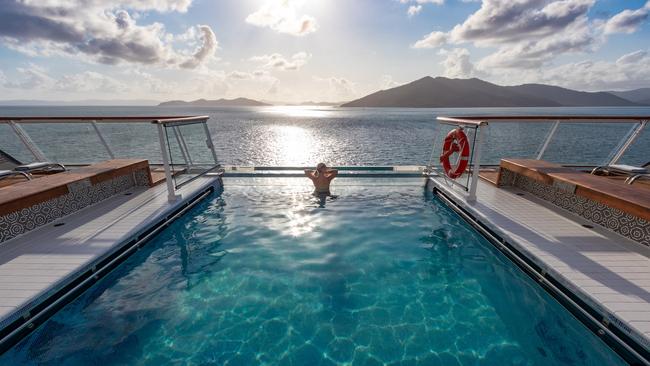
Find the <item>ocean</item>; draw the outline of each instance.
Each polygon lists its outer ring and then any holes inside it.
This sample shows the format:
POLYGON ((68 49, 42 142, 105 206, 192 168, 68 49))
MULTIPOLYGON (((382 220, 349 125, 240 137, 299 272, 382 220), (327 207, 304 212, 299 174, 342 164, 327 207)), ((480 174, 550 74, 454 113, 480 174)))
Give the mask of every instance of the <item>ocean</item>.
MULTIPOLYGON (((113 116, 208 115, 210 129, 220 162, 227 165, 286 166, 312 166, 321 161, 333 166, 388 165, 426 165, 431 161, 435 163, 439 148, 449 127, 438 125, 436 116, 505 115, 609 115, 650 116, 650 107, 595 108, 489 108, 433 109, 306 107, 222 107, 216 108, 140 107, 85 107, 34 107, 22 106, 18 107, 0 107, 0 116, 113 116)), ((578 165, 598 165, 604 163, 633 124, 581 124, 567 123, 561 124, 543 159, 578 165)), ((50 160, 71 164, 87 163, 108 159, 108 155, 90 124, 22 124, 24 129, 50 160)), ((534 158, 552 127, 550 123, 492 123, 486 130, 482 162, 497 164, 501 157, 534 158)), ((147 158, 153 162, 161 162, 157 133, 153 125, 147 123, 127 124, 103 124, 98 126, 117 158, 147 158)), ((8 124, 0 124, 0 148, 24 162, 34 159, 14 134, 8 124)), ((620 162, 631 164, 643 164, 650 160, 650 128, 646 128, 620 162)))

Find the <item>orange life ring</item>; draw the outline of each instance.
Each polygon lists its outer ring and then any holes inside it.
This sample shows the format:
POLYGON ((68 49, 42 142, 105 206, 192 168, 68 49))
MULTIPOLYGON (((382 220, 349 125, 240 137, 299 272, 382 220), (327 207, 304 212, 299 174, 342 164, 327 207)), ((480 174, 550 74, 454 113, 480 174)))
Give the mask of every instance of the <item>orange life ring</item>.
POLYGON ((445 137, 442 152, 440 156, 440 161, 447 176, 452 179, 456 179, 462 175, 467 167, 469 162, 470 149, 467 137, 461 128, 456 128, 448 133, 445 137), (450 160, 450 156, 457 152, 460 154, 457 163, 452 167, 450 160))

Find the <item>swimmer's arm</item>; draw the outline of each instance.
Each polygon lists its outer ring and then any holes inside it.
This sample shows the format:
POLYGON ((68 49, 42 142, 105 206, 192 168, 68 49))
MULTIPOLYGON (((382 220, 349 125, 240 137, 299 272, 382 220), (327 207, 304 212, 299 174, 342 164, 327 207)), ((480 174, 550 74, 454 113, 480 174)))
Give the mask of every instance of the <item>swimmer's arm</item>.
POLYGON ((314 172, 313 170, 305 169, 304 171, 304 175, 313 180, 315 178, 314 176, 314 172))
POLYGON ((329 171, 328 169, 328 176, 329 180, 331 180, 335 178, 338 174, 338 170, 334 169, 330 169, 329 171))

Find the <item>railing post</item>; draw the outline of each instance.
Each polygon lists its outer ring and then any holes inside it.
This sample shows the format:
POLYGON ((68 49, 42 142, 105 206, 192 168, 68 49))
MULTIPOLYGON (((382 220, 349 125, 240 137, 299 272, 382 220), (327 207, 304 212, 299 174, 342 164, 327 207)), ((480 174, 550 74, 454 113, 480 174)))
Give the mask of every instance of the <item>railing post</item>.
POLYGON ((207 125, 207 119, 203 124, 205 132, 207 137, 206 144, 207 146, 211 151, 215 164, 219 164, 218 158, 215 150, 211 135, 209 129, 207 125))
POLYGON ((163 124, 157 123, 158 129, 159 140, 164 169, 165 173, 166 184, 168 193, 168 199, 171 203, 180 197, 175 194, 175 190, 174 185, 172 179, 172 173, 171 168, 169 164, 169 159, 168 150, 166 146, 165 132, 163 130, 163 124))
POLYGON ((44 154, 36 145, 23 128, 16 123, 12 119, 8 123, 14 132, 25 146, 31 153, 37 161, 43 162, 48 161, 44 154))
POLYGON ((92 126, 99 138, 101 143, 102 143, 111 159, 114 159, 115 157, 110 147, 104 138, 99 129, 95 120, 91 121, 92 126))
POLYGON ((541 159, 555 134, 557 129, 558 129, 560 122, 560 120, 556 120, 551 129, 539 152, 536 158, 536 160, 540 160, 541 159))
POLYGON ((646 120, 641 120, 638 125, 632 127, 632 128, 628 134, 629 136, 621 146, 614 154, 610 161, 606 165, 616 164, 627 150, 631 146, 641 133, 644 129, 648 121, 646 120))
POLYGON ((474 164, 472 168, 472 173, 468 196, 467 199, 468 202, 472 202, 476 201, 476 194, 479 177, 480 166, 481 162, 483 133, 484 126, 487 126, 487 123, 482 123, 477 127, 476 134, 476 141, 474 155, 474 164))

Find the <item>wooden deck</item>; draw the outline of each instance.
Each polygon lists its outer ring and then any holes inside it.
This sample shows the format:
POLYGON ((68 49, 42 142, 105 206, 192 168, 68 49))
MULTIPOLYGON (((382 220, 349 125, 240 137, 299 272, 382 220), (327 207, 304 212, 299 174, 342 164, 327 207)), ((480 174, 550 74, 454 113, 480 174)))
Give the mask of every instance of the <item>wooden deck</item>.
POLYGON ((501 169, 506 169, 548 185, 559 185, 573 188, 575 194, 617 209, 650 222, 650 191, 646 188, 645 184, 641 185, 636 184, 630 185, 626 184, 619 179, 614 180, 607 177, 593 175, 570 168, 541 160, 521 159, 501 159, 501 169))
MULTIPOLYGON (((77 169, 39 177, 39 178, 0 188, 0 216, 23 209, 59 196, 66 195, 75 184, 84 185, 92 185, 142 169, 149 170, 148 160, 132 159, 116 159, 95 164, 77 169)), ((151 184, 151 176, 148 180, 151 184)))

